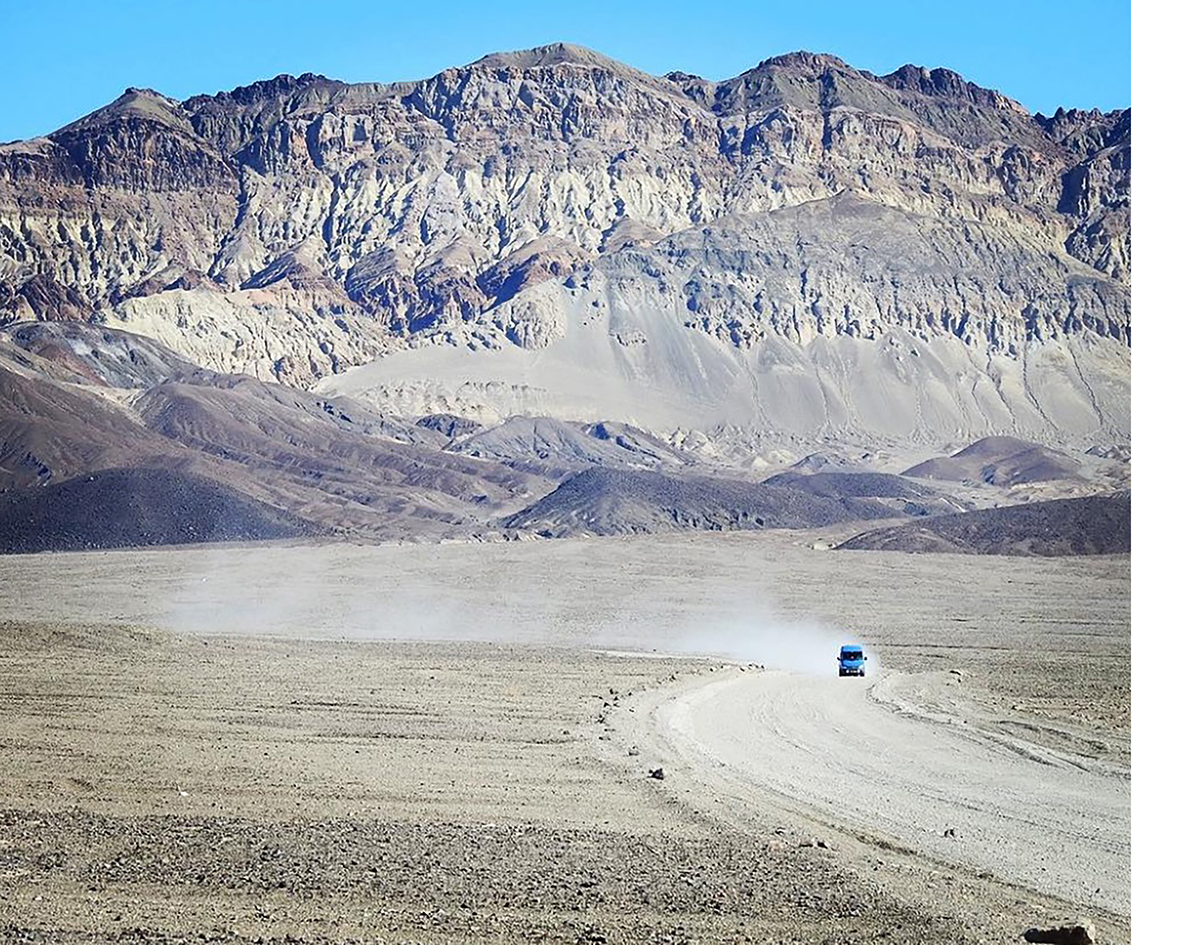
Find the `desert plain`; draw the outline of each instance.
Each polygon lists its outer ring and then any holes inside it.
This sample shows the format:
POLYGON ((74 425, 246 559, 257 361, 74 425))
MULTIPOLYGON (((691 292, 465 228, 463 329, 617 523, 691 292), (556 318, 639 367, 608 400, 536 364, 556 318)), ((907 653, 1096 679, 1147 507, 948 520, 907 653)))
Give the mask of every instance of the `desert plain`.
POLYGON ((815 550, 804 533, 761 532, 505 543, 248 545, 0 557, 0 938, 35 942, 531 942, 1016 942, 1027 927, 1091 920, 1099 942, 1129 941, 1130 756, 1129 557, 1028 558, 815 550), (849 639, 865 644, 872 668, 866 679, 837 679, 835 651, 849 639))

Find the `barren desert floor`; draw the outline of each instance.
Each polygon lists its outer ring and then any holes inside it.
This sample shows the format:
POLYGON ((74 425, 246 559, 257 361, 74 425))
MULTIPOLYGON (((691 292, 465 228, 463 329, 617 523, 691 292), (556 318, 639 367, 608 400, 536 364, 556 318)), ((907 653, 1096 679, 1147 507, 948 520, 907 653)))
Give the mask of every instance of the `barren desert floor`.
POLYGON ((475 942, 1012 942, 1028 927, 1089 917, 1103 942, 1129 941, 1130 675, 1128 558, 1042 559, 813 551, 796 535, 765 533, 478 545, 216 547, 0 558, 0 939, 42 942, 302 941, 475 942), (866 679, 836 679, 835 650, 848 641, 865 643, 873 669, 866 679))

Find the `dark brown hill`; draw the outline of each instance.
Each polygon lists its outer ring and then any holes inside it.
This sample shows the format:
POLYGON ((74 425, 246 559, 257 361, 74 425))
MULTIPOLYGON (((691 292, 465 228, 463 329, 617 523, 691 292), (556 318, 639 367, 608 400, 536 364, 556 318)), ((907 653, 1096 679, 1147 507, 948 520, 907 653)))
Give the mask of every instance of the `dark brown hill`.
POLYGON ((948 481, 972 481, 1004 486, 1073 478, 1078 474, 1080 463, 1062 452, 1012 437, 994 436, 981 439, 948 457, 936 457, 905 470, 903 476, 948 481))
POLYGON ((839 549, 1050 556, 1131 553, 1131 493, 1120 494, 1045 501, 948 515, 863 533, 839 545, 839 549))
POLYGON ((17 373, 0 362, 0 490, 56 482, 101 469, 139 465, 176 465, 183 460, 183 450, 137 423, 131 414, 97 396, 50 381, 17 373))
POLYGON ((536 532, 550 538, 583 534, 606 535, 652 533, 679 530, 719 530, 820 527, 856 520, 894 517, 897 513, 872 499, 819 497, 787 487, 708 477, 675 476, 656 471, 595 468, 571 476, 547 496, 505 520, 505 527, 536 532))
POLYGON ((308 522, 200 476, 160 469, 110 469, 49 485, 0 493, 0 553, 80 550, 225 541, 247 541, 307 536, 320 531, 308 522))
POLYGON ((824 471, 811 474, 793 471, 789 471, 767 478, 765 484, 786 486, 812 495, 837 499, 872 498, 905 515, 928 515, 964 511, 965 506, 932 488, 897 475, 885 473, 824 471))

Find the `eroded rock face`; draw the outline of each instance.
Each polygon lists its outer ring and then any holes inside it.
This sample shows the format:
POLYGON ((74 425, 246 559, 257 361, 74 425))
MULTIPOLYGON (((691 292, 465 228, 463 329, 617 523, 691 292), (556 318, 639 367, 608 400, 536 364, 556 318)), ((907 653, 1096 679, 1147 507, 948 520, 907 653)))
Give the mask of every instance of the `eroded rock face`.
POLYGON ((1130 304, 1125 287, 1062 253, 1034 249, 1011 232, 972 221, 922 215, 885 206, 859 193, 846 192, 836 197, 757 216, 728 218, 709 226, 686 229, 653 247, 618 252, 595 267, 617 297, 641 283, 655 290, 687 325, 741 348, 773 334, 803 345, 818 337, 878 339, 891 328, 901 328, 925 342, 950 334, 969 346, 1016 357, 1027 342, 1055 340, 1082 329, 1129 344, 1130 304))
POLYGON ((579 47, 560 45, 493 56, 417 83, 350 85, 314 75, 288 76, 181 103, 141 89, 44 138, 0 146, 0 319, 96 319, 158 337, 200 364, 304 385, 375 356, 391 343, 440 340, 476 348, 544 348, 566 336, 566 316, 555 316, 564 280, 587 285, 603 280, 608 301, 641 279, 656 281, 683 328, 740 347, 770 333, 804 346, 814 336, 872 337, 888 327, 903 327, 1011 359, 1025 343, 1088 333, 1130 344, 1130 113, 1061 112, 1047 119, 947 71, 908 66, 879 78, 828 56, 798 53, 769 60, 720 84, 678 73, 656 78, 579 47), (845 196, 910 221, 919 241, 881 226, 863 243, 779 222, 774 214, 845 196), (755 243, 712 250, 711 227, 749 234, 755 243))

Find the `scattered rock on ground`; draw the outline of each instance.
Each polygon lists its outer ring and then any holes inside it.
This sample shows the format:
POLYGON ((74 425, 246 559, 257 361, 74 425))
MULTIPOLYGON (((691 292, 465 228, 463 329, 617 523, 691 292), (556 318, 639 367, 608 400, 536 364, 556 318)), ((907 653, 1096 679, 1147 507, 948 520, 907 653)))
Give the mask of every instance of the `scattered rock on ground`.
POLYGON ((1048 945, 1093 945, 1095 939, 1093 926, 1088 920, 1080 924, 1062 926, 1045 929, 1031 928, 1027 929, 1023 936, 1024 940, 1031 943, 1048 943, 1048 945))

